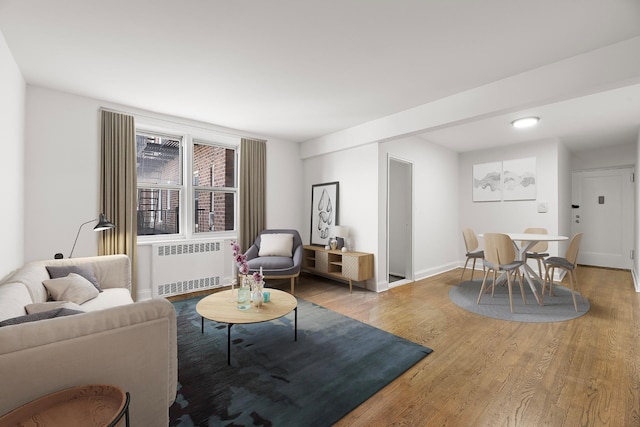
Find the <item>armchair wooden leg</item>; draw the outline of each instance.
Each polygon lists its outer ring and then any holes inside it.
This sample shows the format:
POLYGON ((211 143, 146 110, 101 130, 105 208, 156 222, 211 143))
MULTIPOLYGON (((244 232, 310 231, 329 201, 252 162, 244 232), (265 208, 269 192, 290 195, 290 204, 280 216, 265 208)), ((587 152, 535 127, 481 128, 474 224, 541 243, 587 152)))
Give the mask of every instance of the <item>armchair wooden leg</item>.
POLYGON ((291 294, 294 295, 295 279, 295 277, 291 277, 291 294))

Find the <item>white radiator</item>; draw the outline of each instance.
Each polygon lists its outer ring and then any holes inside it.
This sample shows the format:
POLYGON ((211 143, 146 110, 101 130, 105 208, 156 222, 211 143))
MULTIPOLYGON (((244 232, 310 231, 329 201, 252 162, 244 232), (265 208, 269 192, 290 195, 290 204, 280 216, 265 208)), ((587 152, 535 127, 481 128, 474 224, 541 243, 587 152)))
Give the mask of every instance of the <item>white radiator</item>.
POLYGON ((164 297, 227 286, 225 278, 230 274, 224 266, 230 263, 226 261, 225 253, 230 251, 228 242, 224 240, 214 240, 210 241, 199 241, 152 245, 151 266, 152 297, 164 297))

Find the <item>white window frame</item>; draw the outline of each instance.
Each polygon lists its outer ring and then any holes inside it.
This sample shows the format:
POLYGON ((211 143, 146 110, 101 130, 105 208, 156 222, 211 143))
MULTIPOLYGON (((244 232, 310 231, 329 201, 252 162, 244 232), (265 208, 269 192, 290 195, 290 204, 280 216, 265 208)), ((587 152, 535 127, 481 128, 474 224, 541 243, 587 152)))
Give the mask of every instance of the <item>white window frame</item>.
MULTIPOLYGON (((234 219, 233 230, 217 231, 195 232, 195 224, 192 225, 191 232, 196 236, 216 236, 230 233, 237 234, 239 195, 239 187, 238 183, 239 179, 239 146, 221 142, 197 138, 192 138, 190 142, 190 151, 189 155, 190 165, 192 171, 191 190, 191 194, 192 202, 190 206, 192 210, 192 219, 194 215, 196 191, 234 193, 234 219), (194 162, 193 155, 195 144, 200 145, 206 145, 224 149, 229 149, 234 150, 234 160, 235 164, 234 173, 234 179, 235 187, 222 187, 197 185, 193 184, 193 175, 195 174, 193 162, 194 162)), ((213 176, 213 165, 211 171, 213 176)))
MULTIPOLYGON (((237 234, 239 199, 239 165, 240 137, 221 133, 211 130, 173 123, 168 126, 160 120, 145 120, 136 118, 136 132, 182 138, 180 148, 182 185, 171 188, 180 191, 180 203, 179 233, 175 234, 142 235, 137 237, 138 243, 151 243, 161 241, 169 241, 212 238, 236 238, 237 234), (195 143, 217 146, 223 148, 229 148, 235 150, 235 176, 234 229, 225 231, 209 231, 196 233, 194 221, 195 213, 195 189, 201 187, 193 185, 193 161, 192 156, 195 143)), ((226 191, 231 189, 225 187, 212 187, 217 191, 226 191)), ((140 187, 147 188, 155 188, 150 184, 141 184, 140 187)), ((202 187, 206 192, 211 187, 202 187)), ((161 188, 168 189, 167 185, 161 188)))

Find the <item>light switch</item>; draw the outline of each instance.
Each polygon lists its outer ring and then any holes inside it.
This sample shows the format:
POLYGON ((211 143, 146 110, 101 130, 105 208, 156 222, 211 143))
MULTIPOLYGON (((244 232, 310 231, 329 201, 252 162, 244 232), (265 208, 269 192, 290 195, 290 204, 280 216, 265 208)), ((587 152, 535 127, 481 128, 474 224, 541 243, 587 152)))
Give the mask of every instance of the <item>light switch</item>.
POLYGON ((547 213, 548 209, 548 205, 547 202, 538 202, 537 205, 537 209, 538 213, 547 213))

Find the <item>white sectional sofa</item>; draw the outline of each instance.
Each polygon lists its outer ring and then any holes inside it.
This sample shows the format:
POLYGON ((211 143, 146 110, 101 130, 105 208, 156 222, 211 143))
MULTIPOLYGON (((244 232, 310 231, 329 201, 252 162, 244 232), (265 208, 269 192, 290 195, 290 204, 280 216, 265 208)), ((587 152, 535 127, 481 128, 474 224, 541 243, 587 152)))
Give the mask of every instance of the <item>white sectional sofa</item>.
POLYGON ((134 302, 130 293, 131 284, 130 261, 126 255, 105 256, 32 262, 17 270, 0 284, 0 326, 0 355, 0 370, 2 374, 2 386, 0 390, 0 415, 44 395, 77 385, 94 384, 112 384, 118 386, 131 394, 130 413, 132 426, 168 426, 168 409, 175 399, 177 387, 177 359, 176 314, 172 304, 163 298, 134 302), (93 272, 98 287, 87 288, 86 271, 93 272), (60 279, 51 280, 47 267, 58 268, 57 274, 64 274, 60 279), (76 303, 50 302, 51 294, 61 299, 70 298, 76 303), (66 276, 69 267, 76 271, 66 276))

